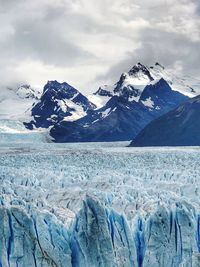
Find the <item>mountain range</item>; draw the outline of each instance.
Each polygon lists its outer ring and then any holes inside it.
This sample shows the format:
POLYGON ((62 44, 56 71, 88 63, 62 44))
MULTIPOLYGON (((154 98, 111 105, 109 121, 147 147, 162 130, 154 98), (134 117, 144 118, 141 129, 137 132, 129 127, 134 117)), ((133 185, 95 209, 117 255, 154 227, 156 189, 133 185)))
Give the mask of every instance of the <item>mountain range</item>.
POLYGON ((33 88, 29 85, 18 86, 16 89, 11 88, 7 88, 1 91, 0 96, 0 119, 4 120, 3 127, 5 127, 5 119, 18 121, 23 124, 29 130, 39 130, 46 131, 54 142, 69 142, 116 141, 135 140, 136 136, 150 123, 156 119, 173 110, 193 97, 197 96, 200 92, 200 81, 193 79, 188 76, 181 78, 157 63, 149 67, 139 63, 132 67, 129 71, 122 74, 117 82, 113 85, 105 85, 101 87, 91 95, 86 96, 70 85, 66 82, 60 83, 57 81, 48 81, 43 90, 33 88), (12 106, 12 109, 8 108, 12 106))
POLYGON ((162 65, 157 62, 152 66, 148 67, 144 65, 139 62, 135 65, 127 72, 122 73, 119 80, 113 85, 105 85, 100 87, 95 94, 89 96, 92 102, 96 103, 97 106, 104 104, 108 101, 108 99, 114 95, 118 95, 123 94, 126 92, 130 97, 129 101, 133 100, 138 101, 139 97, 143 91, 146 85, 154 81, 158 80, 162 78, 169 84, 172 89, 190 97, 193 97, 200 94, 200 81, 190 77, 186 75, 182 78, 175 74, 171 71, 166 69, 162 65))
POLYGON ((198 94, 196 84, 192 85, 166 71, 164 67, 158 63, 148 68, 140 63, 138 63, 128 72, 122 74, 118 81, 112 86, 101 86, 89 99, 95 103, 97 108, 85 116, 75 121, 68 121, 64 120, 59 123, 54 125, 50 131, 51 136, 55 142, 79 142, 102 141, 121 141, 133 139, 148 123, 169 111, 175 108, 180 104, 184 102, 189 98, 198 94))
POLYGON ((107 141, 121 141, 130 140, 136 136, 148 123, 187 100, 188 97, 176 91, 173 91, 166 81, 162 78, 153 84, 146 86, 137 101, 130 99, 132 97, 126 91, 118 95, 113 95, 103 107, 98 109, 94 110, 84 117, 73 122, 63 121, 55 125, 49 132, 56 142, 74 142, 107 141))

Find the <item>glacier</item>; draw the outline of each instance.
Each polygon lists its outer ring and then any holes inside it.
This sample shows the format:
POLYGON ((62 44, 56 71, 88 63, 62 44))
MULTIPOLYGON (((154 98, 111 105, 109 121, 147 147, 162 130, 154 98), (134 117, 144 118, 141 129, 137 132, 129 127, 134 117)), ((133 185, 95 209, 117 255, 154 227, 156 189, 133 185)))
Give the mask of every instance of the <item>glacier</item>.
POLYGON ((58 144, 38 142, 32 143, 6 143, 0 142, 0 244, 0 267, 44 267, 48 266, 67 267, 94 267, 98 266, 111 267, 200 267, 200 182, 199 178, 200 168, 199 162, 200 156, 200 147, 130 148, 127 142, 112 143, 58 144))

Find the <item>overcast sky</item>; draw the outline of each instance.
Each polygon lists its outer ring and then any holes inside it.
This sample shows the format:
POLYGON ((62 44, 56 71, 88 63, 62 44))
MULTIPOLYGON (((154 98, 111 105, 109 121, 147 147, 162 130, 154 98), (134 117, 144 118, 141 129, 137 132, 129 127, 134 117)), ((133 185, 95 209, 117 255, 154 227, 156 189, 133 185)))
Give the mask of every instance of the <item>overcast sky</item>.
POLYGON ((115 81, 122 72, 126 71, 139 61, 145 64, 150 65, 157 61, 166 66, 177 69, 180 73, 188 73, 195 77, 200 77, 200 0, 194 0, 65 0, 0 0, 0 83, 8 85, 17 82, 27 82, 33 85, 43 86, 47 80, 54 80, 65 81, 83 91, 94 91, 99 85, 115 81))

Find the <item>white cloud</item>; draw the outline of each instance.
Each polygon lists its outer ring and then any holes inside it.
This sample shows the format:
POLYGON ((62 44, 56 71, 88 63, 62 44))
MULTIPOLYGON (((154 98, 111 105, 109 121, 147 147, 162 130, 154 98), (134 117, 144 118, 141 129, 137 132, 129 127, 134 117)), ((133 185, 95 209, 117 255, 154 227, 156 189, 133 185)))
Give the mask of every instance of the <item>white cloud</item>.
POLYGON ((83 90, 87 91, 108 80, 114 81, 120 73, 126 70, 138 61, 148 64, 158 61, 165 65, 178 66, 183 72, 188 70, 192 74, 198 76, 200 72, 200 56, 198 51, 200 47, 200 33, 199 29, 200 23, 200 8, 197 0, 78 0, 37 0, 33 1, 19 0, 0 0, 0 21, 1 25, 0 32, 0 69, 1 83, 6 84, 13 82, 29 82, 33 85, 42 85, 49 79, 65 80, 83 90))

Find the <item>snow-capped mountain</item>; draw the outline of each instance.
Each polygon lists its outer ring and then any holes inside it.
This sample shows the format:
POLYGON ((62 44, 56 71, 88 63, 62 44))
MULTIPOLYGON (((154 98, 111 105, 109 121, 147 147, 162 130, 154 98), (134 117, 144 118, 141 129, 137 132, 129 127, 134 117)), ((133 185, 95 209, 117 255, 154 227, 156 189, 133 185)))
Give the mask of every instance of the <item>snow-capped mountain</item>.
POLYGON ((197 90, 200 81, 179 78, 174 74, 157 62, 154 66, 148 67, 138 62, 129 72, 122 74, 118 82, 112 86, 103 85, 92 95, 88 98, 97 105, 97 109, 73 123, 69 123, 64 121, 58 124, 51 130, 51 134, 55 141, 61 142, 84 141, 102 141, 129 140, 134 137, 150 122, 156 118, 175 108, 180 104, 186 101, 190 97, 197 95, 200 91, 197 90))
POLYGON ((113 95, 110 99, 104 106, 91 112, 86 116, 72 123, 62 121, 54 126, 51 130, 50 133, 56 142, 83 142, 90 141, 88 142, 97 141, 120 141, 129 140, 135 137, 149 122, 176 107, 188 99, 188 97, 178 92, 173 90, 163 78, 145 87, 138 100, 139 101, 131 100, 134 88, 131 90, 121 91, 120 95, 113 95))
POLYGON ((88 112, 96 107, 93 103, 92 103, 82 94, 76 89, 67 83, 60 83, 56 81, 49 81, 44 87, 43 93, 41 97, 37 103, 33 107, 31 111, 32 119, 29 123, 25 123, 26 127, 30 129, 41 127, 43 128, 47 128, 52 125, 62 120, 69 121, 77 120, 81 117, 85 116, 88 112))
POLYGON ((70 122, 63 121, 53 127, 50 132, 51 135, 56 142, 81 142, 110 141, 125 140, 129 140, 135 136, 142 128, 151 121, 155 117, 143 106, 136 102, 129 102, 121 97, 117 96, 113 96, 103 107, 74 122, 70 122))
POLYGON ((157 79, 163 78, 164 79, 168 82, 172 89, 188 96, 189 97, 194 97, 200 94, 200 80, 194 78, 189 76, 190 75, 185 75, 182 77, 178 75, 177 75, 175 71, 169 70, 158 63, 157 63, 153 66, 151 66, 148 68, 154 80, 157 79))
POLYGON ((130 140, 134 138, 150 121, 162 115, 175 107, 185 101, 188 96, 190 97, 199 94, 197 89, 200 84, 199 80, 193 80, 189 77, 182 79, 177 77, 157 62, 154 66, 148 67, 139 63, 126 73, 122 74, 118 82, 111 86, 103 86, 99 88, 97 92, 87 97, 82 94, 76 89, 67 83, 60 83, 56 81, 49 81, 44 87, 43 92, 28 85, 24 85, 20 86, 15 89, 2 89, 0 93, 0 118, 8 120, 17 120, 25 125, 30 130, 35 129, 48 128, 57 124, 51 132, 57 141, 62 140, 66 140, 69 133, 69 140, 89 140, 103 141, 116 140, 130 140), (58 130, 60 137, 56 132, 58 130))
POLYGON ((159 63, 155 63, 155 65, 148 67, 140 63, 135 64, 129 71, 122 74, 118 82, 111 86, 105 85, 99 88, 98 91, 88 97, 99 107, 100 107, 106 103, 113 95, 123 95, 129 97, 130 102, 132 100, 138 101, 145 87, 151 83, 156 81, 162 78, 170 85, 172 89, 190 97, 193 97, 200 94, 200 80, 194 79, 188 76, 183 77, 178 77, 175 73, 165 68, 159 63))
POLYGON ((49 140, 48 133, 43 129, 35 131, 31 131, 25 128, 24 122, 29 122, 31 119, 31 110, 32 106, 36 104, 41 96, 42 92, 39 88, 35 88, 29 85, 25 84, 19 86, 6 88, 2 86, 0 89, 0 144, 5 143, 10 145, 13 143, 19 143, 21 142, 26 143, 41 142, 45 142, 49 140))
POLYGON ((21 99, 34 99, 38 100, 41 96, 41 90, 36 88, 32 88, 30 85, 24 84, 26 85, 22 85, 17 88, 16 93, 21 99))
POLYGON ((35 102, 37 102, 41 95, 41 90, 36 88, 34 88, 29 85, 20 85, 22 86, 18 86, 15 88, 8 88, 2 87, 0 90, 0 119, 11 119, 22 121, 22 122, 28 118, 30 114, 29 115, 29 110, 35 102))
POLYGON ((200 124, 199 120, 200 112, 200 96, 198 96, 189 100, 175 109, 155 120, 145 127, 133 141, 131 144, 133 146, 200 146, 200 124))

